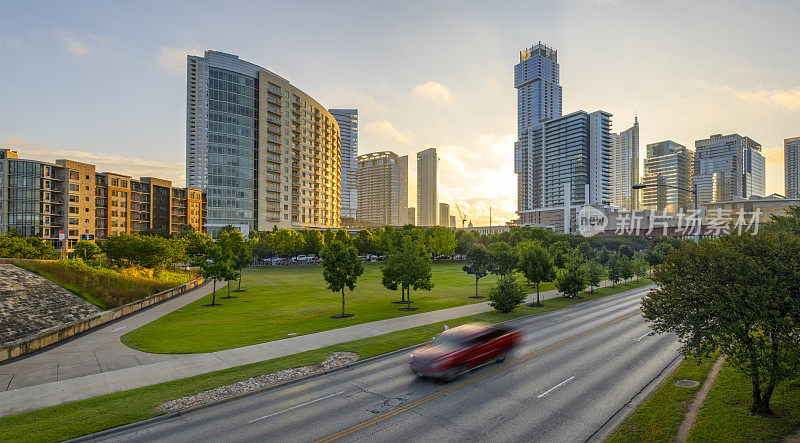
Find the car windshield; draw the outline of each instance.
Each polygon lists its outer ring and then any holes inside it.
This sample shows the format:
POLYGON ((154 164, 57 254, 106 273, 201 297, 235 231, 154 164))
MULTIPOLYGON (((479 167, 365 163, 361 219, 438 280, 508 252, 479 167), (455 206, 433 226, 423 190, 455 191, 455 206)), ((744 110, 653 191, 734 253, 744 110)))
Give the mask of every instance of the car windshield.
POLYGON ((466 340, 463 336, 455 334, 441 334, 434 338, 433 343, 439 345, 447 345, 462 346, 466 345, 466 340))

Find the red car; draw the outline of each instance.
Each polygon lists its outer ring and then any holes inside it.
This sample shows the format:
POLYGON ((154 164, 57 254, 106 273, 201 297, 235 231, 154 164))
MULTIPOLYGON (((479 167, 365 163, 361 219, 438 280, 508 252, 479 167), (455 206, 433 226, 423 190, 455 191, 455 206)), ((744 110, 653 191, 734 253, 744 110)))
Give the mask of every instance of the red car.
POLYGON ((505 360, 507 354, 521 341, 522 335, 521 331, 500 325, 468 324, 444 331, 428 344, 411 352, 410 367, 418 376, 434 378, 450 381, 454 379, 459 375, 481 365, 494 360, 499 363, 505 360))

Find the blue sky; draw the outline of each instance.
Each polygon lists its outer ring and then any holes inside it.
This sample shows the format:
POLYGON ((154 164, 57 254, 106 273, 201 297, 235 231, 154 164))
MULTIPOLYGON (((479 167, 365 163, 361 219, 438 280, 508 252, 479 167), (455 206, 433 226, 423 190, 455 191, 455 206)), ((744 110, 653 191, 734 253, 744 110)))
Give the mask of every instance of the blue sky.
POLYGON ((496 221, 511 219, 516 206, 516 181, 512 165, 517 106, 512 76, 519 50, 540 40, 558 49, 564 93, 564 112, 604 110, 614 113, 614 130, 629 128, 637 112, 641 123, 642 156, 645 143, 671 139, 693 148, 694 141, 715 133, 738 132, 763 144, 768 166, 767 192, 784 192, 782 139, 800 135, 800 57, 796 56, 800 33, 800 1, 683 1, 659 2, 642 1, 390 2, 386 1, 290 2, 2 2, 0 22, 0 146, 20 149, 22 156, 47 160, 67 157, 99 164, 100 169, 138 175, 161 175, 183 183, 185 148, 185 56, 208 49, 230 52, 282 75, 328 107, 357 107, 360 111, 360 153, 389 149, 405 155, 436 145, 441 157, 441 201, 461 204, 476 224, 486 224, 490 204, 496 221))

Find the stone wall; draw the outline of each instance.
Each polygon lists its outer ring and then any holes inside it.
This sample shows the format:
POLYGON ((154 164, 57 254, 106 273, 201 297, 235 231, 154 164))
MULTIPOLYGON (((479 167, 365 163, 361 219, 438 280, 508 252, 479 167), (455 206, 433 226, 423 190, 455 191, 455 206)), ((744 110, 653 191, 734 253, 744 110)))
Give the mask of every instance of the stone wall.
MULTIPOLYGON (((100 311, 89 303, 95 312, 86 312, 86 316, 79 318, 73 318, 79 315, 80 310, 76 310, 72 317, 66 314, 62 318, 66 321, 28 336, 0 344, 0 361, 16 357, 39 349, 46 346, 71 337, 79 333, 106 323, 173 297, 200 286, 204 279, 200 277, 187 283, 107 311, 100 311)), ((3 280, 8 266, 25 273, 29 272, 11 265, 0 264, 0 292, 5 288, 3 280)), ((0 310, 0 336, 4 342, 7 327, 5 313, 0 310)), ((85 303, 82 299, 50 282, 45 280, 52 285, 85 303)), ((4 303, 2 293, 0 293, 0 304, 4 303)), ((28 273, 34 275, 44 280, 43 278, 33 273, 28 273)))

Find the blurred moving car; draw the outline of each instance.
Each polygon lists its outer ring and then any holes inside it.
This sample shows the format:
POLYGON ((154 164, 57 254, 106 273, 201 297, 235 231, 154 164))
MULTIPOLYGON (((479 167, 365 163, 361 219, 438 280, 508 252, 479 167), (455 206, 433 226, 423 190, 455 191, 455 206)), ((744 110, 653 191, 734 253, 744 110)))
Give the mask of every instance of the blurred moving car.
POLYGON ((502 325, 468 324, 444 331, 436 337, 428 344, 411 352, 410 365, 412 370, 419 376, 451 381, 461 374, 491 361, 503 362, 510 351, 521 342, 522 336, 521 331, 502 325))

